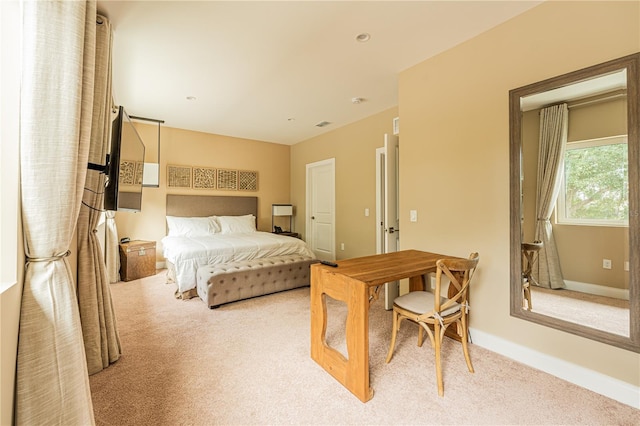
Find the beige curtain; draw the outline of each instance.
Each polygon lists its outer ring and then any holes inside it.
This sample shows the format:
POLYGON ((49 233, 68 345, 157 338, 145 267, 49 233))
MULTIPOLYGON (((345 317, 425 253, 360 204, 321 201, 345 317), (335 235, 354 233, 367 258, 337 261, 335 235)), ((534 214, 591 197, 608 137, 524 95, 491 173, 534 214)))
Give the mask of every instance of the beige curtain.
MULTIPOLYGON (((119 359, 121 352, 121 348, 105 265, 104 258, 97 234, 97 229, 104 198, 105 174, 91 169, 87 174, 83 201, 79 215, 77 229, 78 259, 78 279, 77 284, 78 302, 89 375, 97 373, 119 359)), ((106 17, 97 16, 94 95, 89 162, 96 164, 104 164, 109 143, 111 119, 111 53, 112 37, 111 26, 106 17)))
POLYGON ((120 276, 119 272, 120 268, 119 243, 114 211, 106 211, 106 236, 105 241, 106 251, 105 255, 107 268, 107 275, 110 283, 114 283, 120 281, 120 276))
POLYGON ((25 250, 28 257, 25 269, 17 359, 16 396, 16 423, 20 425, 56 424, 61 425, 94 425, 93 411, 76 293, 70 266, 66 258, 77 222, 87 169, 92 116, 96 20, 96 1, 24 1, 23 68, 21 100, 21 197, 25 250))
POLYGON ((564 157, 568 127, 568 109, 567 104, 560 104, 541 109, 540 116, 540 128, 537 185, 536 211, 537 215, 535 235, 536 240, 543 242, 543 246, 539 253, 537 265, 533 271, 534 276, 541 287, 556 289, 565 287, 550 219, 559 193, 563 174, 564 157))

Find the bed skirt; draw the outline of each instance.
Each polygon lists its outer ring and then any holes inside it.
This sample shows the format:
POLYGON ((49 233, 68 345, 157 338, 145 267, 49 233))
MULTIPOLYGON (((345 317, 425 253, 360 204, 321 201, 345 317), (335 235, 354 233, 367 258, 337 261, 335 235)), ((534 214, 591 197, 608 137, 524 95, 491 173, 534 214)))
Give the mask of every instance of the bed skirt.
MULTIPOLYGON (((166 284, 177 284, 176 276, 175 267, 172 263, 167 260, 165 261, 167 269, 166 276, 166 284)), ((180 292, 179 288, 176 288, 174 295, 176 299, 187 300, 192 298, 197 297, 197 292, 196 288, 191 289, 183 292, 180 292)))

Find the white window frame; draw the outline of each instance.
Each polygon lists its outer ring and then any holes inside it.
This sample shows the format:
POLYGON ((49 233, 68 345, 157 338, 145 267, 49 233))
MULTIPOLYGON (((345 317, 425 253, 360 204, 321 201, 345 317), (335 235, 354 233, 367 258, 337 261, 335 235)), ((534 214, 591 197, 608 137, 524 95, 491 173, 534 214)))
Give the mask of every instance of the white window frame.
POLYGON ((21 58, 21 36, 22 32, 21 5, 19 1, 0 1, 0 91, 1 95, 0 100, 0 294, 16 284, 17 279, 18 257, 19 184, 19 124, 20 102, 21 58))
MULTIPOLYGON (((565 215, 566 211, 565 204, 565 190, 566 186, 565 175, 563 172, 561 187, 558 195, 556 207, 556 223, 563 225, 598 226, 615 227, 629 227, 628 219, 623 221, 617 220, 595 219, 581 219, 567 218, 565 215)), ((566 151, 600 146, 620 144, 622 143, 627 144, 628 140, 627 134, 593 139, 570 142, 566 143, 566 151)))

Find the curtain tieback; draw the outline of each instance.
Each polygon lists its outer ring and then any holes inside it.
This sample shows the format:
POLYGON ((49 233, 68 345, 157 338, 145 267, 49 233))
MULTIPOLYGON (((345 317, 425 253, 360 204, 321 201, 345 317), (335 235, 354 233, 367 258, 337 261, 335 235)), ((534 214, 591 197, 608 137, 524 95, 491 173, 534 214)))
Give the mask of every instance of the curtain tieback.
POLYGON ((36 262, 45 262, 59 260, 70 255, 70 250, 65 251, 67 252, 61 254, 55 255, 51 257, 35 258, 31 258, 27 256, 27 263, 36 262))

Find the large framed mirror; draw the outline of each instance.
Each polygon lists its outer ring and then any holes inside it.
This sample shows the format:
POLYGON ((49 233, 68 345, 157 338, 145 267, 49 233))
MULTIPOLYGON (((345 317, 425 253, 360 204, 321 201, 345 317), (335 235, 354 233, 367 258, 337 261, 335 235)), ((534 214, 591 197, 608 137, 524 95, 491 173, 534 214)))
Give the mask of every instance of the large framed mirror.
POLYGON ((510 282, 510 311, 512 316, 640 353, 640 143, 639 139, 640 113, 640 52, 522 87, 510 91, 510 282))

